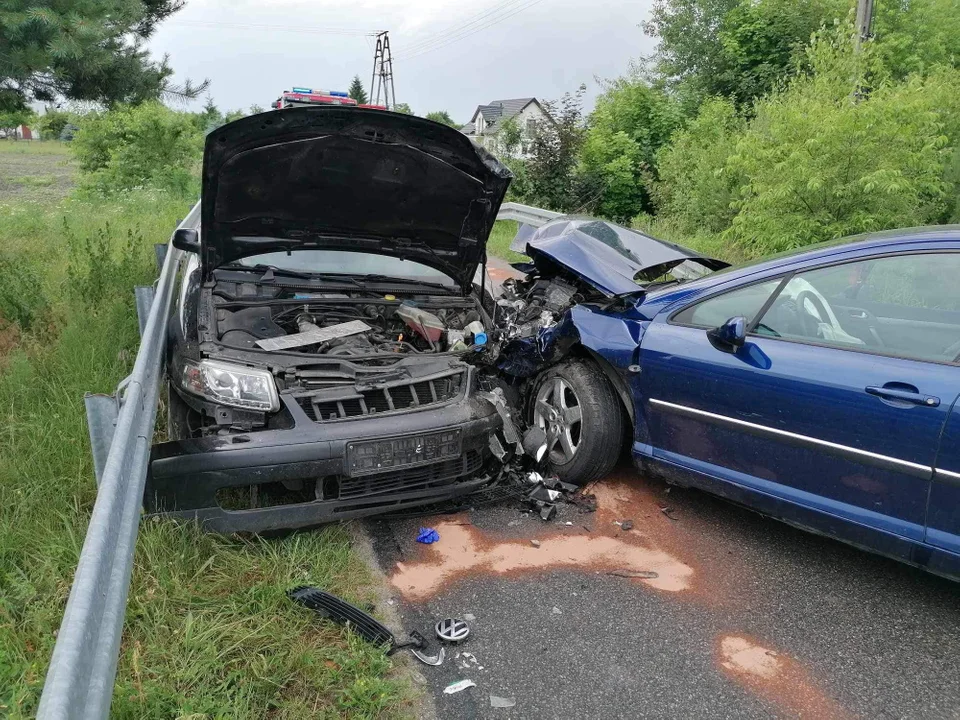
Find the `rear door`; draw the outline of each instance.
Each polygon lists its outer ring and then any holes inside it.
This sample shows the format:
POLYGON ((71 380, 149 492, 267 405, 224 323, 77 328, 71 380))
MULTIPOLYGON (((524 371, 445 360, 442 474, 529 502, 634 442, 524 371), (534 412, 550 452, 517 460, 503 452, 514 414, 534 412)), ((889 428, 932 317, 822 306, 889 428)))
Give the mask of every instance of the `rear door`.
POLYGON ((960 554, 960 408, 955 398, 941 441, 936 461, 935 473, 931 490, 927 517, 926 542, 939 548, 960 554))
POLYGON ((938 314, 947 309, 960 310, 960 286, 945 277, 960 278, 960 255, 941 253, 868 258, 787 274, 716 295, 687 307, 657 316, 642 341, 641 380, 654 457, 822 513, 821 530, 839 532, 831 516, 919 542, 924 539, 927 502, 937 446, 950 404, 960 391, 960 369, 954 363, 953 345, 960 342, 960 312, 946 321, 938 314), (705 332, 737 314, 748 318, 747 342, 733 353, 712 346, 705 332), (916 341, 914 323, 937 313, 941 331, 916 341), (870 312, 860 322, 854 315, 866 299, 885 304, 883 328, 870 312))

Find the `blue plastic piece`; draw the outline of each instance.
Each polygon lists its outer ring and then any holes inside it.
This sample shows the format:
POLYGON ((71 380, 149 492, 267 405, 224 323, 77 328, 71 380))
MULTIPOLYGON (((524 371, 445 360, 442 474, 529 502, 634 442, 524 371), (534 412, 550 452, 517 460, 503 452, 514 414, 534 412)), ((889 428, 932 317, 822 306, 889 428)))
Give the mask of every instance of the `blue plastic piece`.
POLYGON ((474 345, 485 345, 487 342, 487 337, 486 333, 481 332, 474 334, 474 345))
POLYGON ((431 544, 439 541, 440 537, 436 530, 431 528, 421 528, 417 537, 417 542, 425 544, 431 544))

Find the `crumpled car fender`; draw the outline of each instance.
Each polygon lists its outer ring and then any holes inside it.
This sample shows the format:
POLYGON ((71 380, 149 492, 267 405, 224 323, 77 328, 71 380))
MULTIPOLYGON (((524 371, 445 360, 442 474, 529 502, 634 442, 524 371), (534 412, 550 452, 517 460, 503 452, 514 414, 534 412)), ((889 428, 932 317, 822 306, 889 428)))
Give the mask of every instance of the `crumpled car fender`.
POLYGON ((589 305, 576 305, 565 312, 557 323, 541 330, 532 338, 520 338, 509 341, 502 349, 497 368, 510 375, 521 378, 529 378, 563 359, 575 346, 580 345, 602 357, 613 366, 626 372, 630 365, 635 364, 641 339, 648 323, 631 316, 627 313, 611 313, 589 305))
POLYGON ((503 346, 497 367, 505 373, 523 379, 530 379, 579 350, 583 350, 601 369, 619 396, 634 430, 634 443, 649 444, 649 437, 637 387, 640 345, 649 321, 638 317, 632 308, 623 312, 614 312, 590 305, 577 305, 569 309, 556 324, 539 332, 535 338, 516 339, 503 346))

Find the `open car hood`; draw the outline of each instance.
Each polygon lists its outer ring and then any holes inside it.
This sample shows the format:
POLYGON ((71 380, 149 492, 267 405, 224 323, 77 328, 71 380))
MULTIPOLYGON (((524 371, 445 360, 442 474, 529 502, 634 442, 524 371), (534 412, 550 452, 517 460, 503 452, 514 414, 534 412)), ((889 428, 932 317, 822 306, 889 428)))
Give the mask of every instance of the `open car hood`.
POLYGON ((205 277, 220 265, 263 252, 302 248, 366 252, 413 260, 446 273, 467 290, 484 255, 487 240, 512 175, 502 164, 455 129, 416 117, 382 111, 331 106, 288 109, 251 116, 223 126, 207 135, 203 165, 201 253, 205 277))
POLYGON ((699 255, 691 250, 609 222, 590 218, 559 218, 538 228, 522 225, 511 245, 511 250, 528 255, 536 262, 546 259, 564 268, 609 297, 641 292, 643 281, 652 281, 672 270, 675 275, 691 278, 727 267, 728 263, 699 255))

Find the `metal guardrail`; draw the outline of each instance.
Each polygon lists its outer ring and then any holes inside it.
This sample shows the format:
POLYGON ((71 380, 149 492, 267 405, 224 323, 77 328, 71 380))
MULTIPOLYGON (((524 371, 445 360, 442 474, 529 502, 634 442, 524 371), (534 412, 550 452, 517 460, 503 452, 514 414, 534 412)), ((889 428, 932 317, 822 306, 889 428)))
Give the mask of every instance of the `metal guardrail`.
POLYGON ((535 227, 539 227, 557 218, 562 216, 562 213, 556 212, 512 202, 502 203, 497 220, 514 220, 535 227))
MULTIPOLYGON (((142 314, 149 302, 149 315, 141 314, 142 340, 131 375, 119 385, 117 400, 108 396, 87 397, 88 417, 98 483, 98 492, 42 693, 37 717, 46 720, 66 718, 106 718, 109 712, 115 678, 143 494, 161 384, 166 336, 166 324, 181 252, 169 248, 152 300, 140 289, 137 294, 138 307, 142 314)), ((198 202, 179 227, 194 228, 199 224, 200 206, 198 202)))
MULTIPOLYGON (((141 333, 141 343, 131 375, 119 384, 116 395, 86 395, 85 400, 98 492, 42 693, 38 713, 39 719, 107 718, 112 697, 143 496, 165 358, 166 324, 181 253, 169 246, 165 255, 156 288, 141 287, 134 290, 141 333)), ((538 227, 562 214, 516 203, 503 203, 498 217, 538 227)), ((195 228, 199 225, 200 205, 199 201, 177 228, 195 228)))

